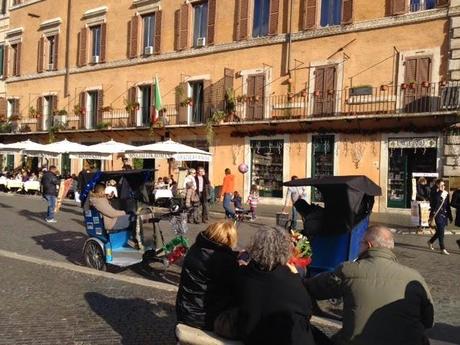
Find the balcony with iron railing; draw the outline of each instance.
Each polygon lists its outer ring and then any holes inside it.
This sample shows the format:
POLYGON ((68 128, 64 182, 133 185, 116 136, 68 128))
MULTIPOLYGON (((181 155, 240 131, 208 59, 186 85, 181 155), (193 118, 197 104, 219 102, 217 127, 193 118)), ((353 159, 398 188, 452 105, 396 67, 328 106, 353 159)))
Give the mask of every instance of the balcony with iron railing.
POLYGON ((81 130, 124 129, 158 127, 189 126, 197 126, 205 124, 211 119, 215 124, 234 123, 282 122, 303 120, 307 121, 340 120, 351 118, 367 118, 400 117, 405 115, 424 116, 457 113, 460 109, 460 82, 445 82, 433 83, 426 82, 418 84, 400 84, 396 86, 383 85, 379 87, 364 86, 339 90, 314 91, 309 93, 305 90, 285 95, 272 95, 268 97, 239 95, 234 98, 211 103, 195 104, 166 104, 158 113, 154 122, 153 109, 133 108, 134 109, 105 107, 93 116, 82 112, 78 114, 63 114, 51 116, 44 121, 42 117, 33 118, 29 117, 14 121, 14 130, 9 124, 13 121, 3 120, 0 129, 3 133, 12 131, 23 132, 81 130))

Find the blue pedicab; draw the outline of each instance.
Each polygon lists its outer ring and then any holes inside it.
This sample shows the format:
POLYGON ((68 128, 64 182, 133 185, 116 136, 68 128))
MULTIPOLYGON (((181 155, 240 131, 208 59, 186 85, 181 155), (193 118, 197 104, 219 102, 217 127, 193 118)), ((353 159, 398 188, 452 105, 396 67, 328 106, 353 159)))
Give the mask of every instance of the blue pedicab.
POLYGON ((294 205, 304 220, 304 228, 303 233, 310 237, 312 252, 312 262, 308 269, 308 275, 313 276, 322 272, 335 270, 342 262, 356 260, 359 254, 360 244, 369 225, 369 220, 374 203, 374 196, 381 196, 381 188, 365 176, 322 176, 322 177, 298 179, 284 183, 284 186, 312 186, 317 188, 321 193, 324 203, 324 209, 299 202, 294 205))
POLYGON ((86 241, 83 250, 83 254, 86 265, 97 270, 106 270, 108 264, 120 267, 127 267, 144 261, 155 260, 160 261, 165 265, 165 269, 172 263, 184 255, 188 247, 188 243, 184 235, 187 230, 186 215, 179 201, 172 199, 169 204, 169 211, 160 215, 155 215, 153 211, 153 205, 150 199, 147 186, 152 179, 153 170, 130 170, 123 171, 84 173, 81 178, 81 182, 84 186, 80 198, 84 212, 85 227, 89 237, 86 241), (103 217, 96 209, 90 206, 89 199, 89 194, 98 183, 103 183, 110 180, 116 180, 118 188, 118 197, 116 208, 124 210, 128 213, 133 213, 137 214, 137 219, 129 228, 107 232, 104 227, 103 217), (163 234, 159 224, 160 220, 168 220, 177 236, 169 242, 165 243, 163 234), (151 244, 144 243, 144 226, 148 223, 153 223, 153 238, 151 244), (128 245, 128 241, 133 238, 137 240, 137 249, 128 245), (139 204, 143 203, 144 207, 138 208, 139 204))

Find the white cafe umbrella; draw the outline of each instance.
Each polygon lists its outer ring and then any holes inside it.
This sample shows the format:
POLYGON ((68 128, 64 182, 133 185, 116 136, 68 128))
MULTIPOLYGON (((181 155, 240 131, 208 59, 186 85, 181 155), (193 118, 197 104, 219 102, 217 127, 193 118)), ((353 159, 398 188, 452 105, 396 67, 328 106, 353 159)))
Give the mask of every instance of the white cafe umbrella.
POLYGON ((45 145, 39 150, 25 150, 25 153, 30 156, 41 157, 49 158, 47 157, 55 158, 64 153, 68 153, 79 152, 87 150, 88 146, 73 142, 64 139, 64 140, 45 145))
POLYGON ((166 141, 137 147, 133 150, 128 150, 124 153, 127 157, 136 158, 147 158, 164 159, 173 158, 178 161, 210 161, 212 157, 211 153, 189 146, 169 140, 166 141))
POLYGON ((97 159, 108 160, 112 159, 112 154, 123 153, 128 150, 136 149, 136 147, 134 146, 119 142, 117 142, 112 139, 112 140, 105 142, 89 146, 83 151, 72 154, 71 157, 90 159, 97 159))
POLYGON ((37 143, 34 142, 30 140, 25 140, 27 141, 24 141, 8 144, 3 145, 0 149, 0 153, 6 154, 19 153, 23 153, 24 151, 31 150, 38 150, 43 149, 44 145, 37 143))

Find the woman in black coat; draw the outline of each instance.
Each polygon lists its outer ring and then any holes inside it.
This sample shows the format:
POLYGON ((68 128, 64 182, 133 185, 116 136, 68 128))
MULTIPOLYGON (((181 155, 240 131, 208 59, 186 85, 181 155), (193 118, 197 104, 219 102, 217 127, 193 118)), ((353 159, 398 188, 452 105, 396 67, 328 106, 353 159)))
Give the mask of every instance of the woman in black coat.
POLYGON ((218 315, 235 304, 235 285, 238 268, 237 255, 232 249, 237 244, 237 232, 233 223, 221 222, 210 225, 205 231, 198 234, 196 241, 187 253, 184 260, 176 303, 176 312, 178 322, 194 327, 211 331, 214 329, 214 322, 218 315))
POLYGON ((439 242, 440 248, 442 254, 449 255, 449 254, 445 248, 444 241, 444 236, 445 228, 448 224, 448 221, 452 222, 453 219, 450 206, 449 199, 449 195, 447 191, 445 191, 445 182, 441 179, 436 180, 435 190, 431 192, 430 203, 430 218, 434 218, 436 225, 436 231, 433 237, 428 241, 428 245, 431 250, 433 250, 433 244, 438 238, 439 242))
POLYGON ((278 228, 264 227, 257 232, 248 251, 252 259, 248 265, 240 269, 237 288, 239 309, 237 325, 240 337, 246 345, 306 345, 315 344, 313 339, 312 330, 309 322, 311 315, 311 301, 308 293, 302 284, 301 280, 294 267, 289 267, 287 263, 293 250, 290 237, 284 229, 278 228))

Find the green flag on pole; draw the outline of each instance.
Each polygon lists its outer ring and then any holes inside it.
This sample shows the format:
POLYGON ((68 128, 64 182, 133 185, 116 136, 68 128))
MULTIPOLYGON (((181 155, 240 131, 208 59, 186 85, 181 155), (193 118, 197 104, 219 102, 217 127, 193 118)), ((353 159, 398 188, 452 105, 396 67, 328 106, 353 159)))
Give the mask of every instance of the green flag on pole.
POLYGON ((155 77, 154 92, 154 98, 155 96, 154 105, 154 121, 155 123, 158 119, 159 112, 161 111, 162 107, 162 103, 160 89, 159 83, 158 76, 155 77))

